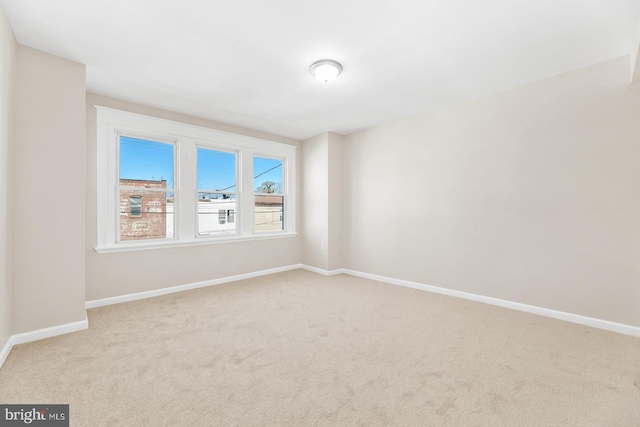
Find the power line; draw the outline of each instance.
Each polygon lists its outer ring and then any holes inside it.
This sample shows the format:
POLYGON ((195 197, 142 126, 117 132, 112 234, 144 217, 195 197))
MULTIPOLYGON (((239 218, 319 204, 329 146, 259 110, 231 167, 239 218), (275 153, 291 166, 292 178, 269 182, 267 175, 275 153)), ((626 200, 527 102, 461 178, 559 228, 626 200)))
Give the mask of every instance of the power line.
MULTIPOLYGON (((252 178, 255 179, 265 174, 270 171, 282 166, 282 163, 279 164, 269 169, 264 171, 257 175, 252 178)), ((236 187, 235 183, 234 185, 222 189, 218 189, 215 191, 224 191, 234 187, 236 187)))
POLYGON ((263 175, 268 172, 282 166, 282 163, 279 164, 255 176, 254 175, 254 179, 258 178, 259 176, 263 175))
POLYGON ((217 189, 214 191, 224 191, 231 188, 236 187, 235 183, 234 185, 221 189, 217 189))

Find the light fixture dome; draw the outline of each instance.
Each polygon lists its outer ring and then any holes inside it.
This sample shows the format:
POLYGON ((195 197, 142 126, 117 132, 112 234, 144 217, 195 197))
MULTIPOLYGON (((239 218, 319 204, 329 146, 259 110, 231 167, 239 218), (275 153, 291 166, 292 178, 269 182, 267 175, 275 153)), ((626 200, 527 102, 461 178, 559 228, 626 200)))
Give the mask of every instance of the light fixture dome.
POLYGON ((311 74, 315 76, 319 80, 324 83, 328 83, 338 77, 342 70, 342 66, 337 62, 333 60, 328 59, 325 59, 314 62, 311 66, 310 69, 311 74))

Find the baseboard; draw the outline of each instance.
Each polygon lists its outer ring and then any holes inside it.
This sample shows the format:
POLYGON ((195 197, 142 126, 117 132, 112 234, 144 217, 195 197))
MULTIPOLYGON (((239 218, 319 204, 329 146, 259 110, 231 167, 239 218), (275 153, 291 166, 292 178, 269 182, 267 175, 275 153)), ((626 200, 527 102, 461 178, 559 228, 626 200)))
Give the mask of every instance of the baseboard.
POLYGON ((455 297, 516 310, 565 321, 623 334, 640 337, 640 327, 633 326, 590 317, 515 302, 454 290, 398 279, 346 269, 341 269, 342 273, 387 283, 455 297))
POLYGON ((300 268, 319 274, 326 276, 331 276, 344 273, 344 269, 328 270, 326 270, 311 266, 303 264, 301 264, 300 268))
POLYGON ((7 340, 7 341, 4 345, 1 352, 0 353, 0 369, 1 369, 9 354, 13 346, 11 342, 11 335, 7 340))
POLYGON ((78 331, 88 329, 88 320, 85 313, 85 320, 70 323, 46 328, 19 334, 12 335, 11 339, 12 346, 61 335, 78 331))
POLYGON ((231 282, 248 279, 266 275, 288 271, 302 268, 301 264, 296 264, 287 266, 264 270, 243 274, 205 281, 192 283, 154 290, 124 295, 89 301, 85 302, 85 308, 88 309, 115 304, 149 298, 174 293, 231 282))
POLYGON ((9 337, 0 354, 0 368, 1 368, 9 354, 13 346, 66 334, 86 329, 88 329, 88 320, 85 313, 85 320, 65 324, 13 335, 9 337))

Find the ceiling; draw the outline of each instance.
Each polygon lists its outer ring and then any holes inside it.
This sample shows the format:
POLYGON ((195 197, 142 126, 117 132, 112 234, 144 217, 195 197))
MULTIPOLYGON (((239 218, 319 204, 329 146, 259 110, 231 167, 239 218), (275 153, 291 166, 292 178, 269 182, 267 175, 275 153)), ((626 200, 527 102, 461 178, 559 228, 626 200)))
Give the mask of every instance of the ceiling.
POLYGON ((0 0, 18 42, 87 65, 87 91, 301 140, 328 131, 345 134, 401 117, 431 110, 631 53, 640 7, 640 0, 334 0, 316 1, 294 0, 251 0, 229 1, 201 0, 0 0), (331 58, 343 64, 343 74, 333 83, 321 84, 310 75, 309 67, 315 60, 331 58))

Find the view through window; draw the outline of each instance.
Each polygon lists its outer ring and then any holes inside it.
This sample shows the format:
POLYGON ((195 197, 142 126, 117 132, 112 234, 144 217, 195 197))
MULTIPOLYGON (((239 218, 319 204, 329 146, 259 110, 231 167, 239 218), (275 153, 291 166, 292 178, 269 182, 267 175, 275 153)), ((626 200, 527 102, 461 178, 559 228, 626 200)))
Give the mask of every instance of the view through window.
POLYGON ((236 184, 236 153, 203 148, 197 148, 197 177, 198 199, 197 209, 198 221, 198 235, 206 235, 232 234, 236 232, 235 213, 237 209, 236 184))
POLYGON ((119 136, 119 158, 120 230, 119 237, 121 241, 169 238, 174 237, 174 144, 153 141, 124 136, 119 136))
POLYGON ((284 203, 285 199, 283 185, 283 160, 255 156, 254 161, 254 228, 256 232, 268 232, 284 230, 284 203))

